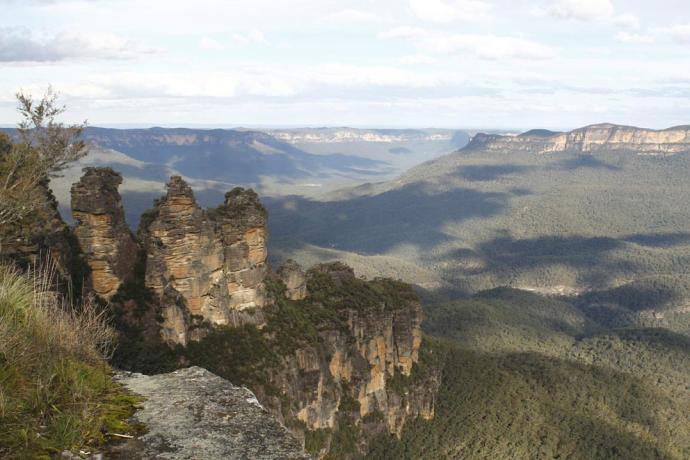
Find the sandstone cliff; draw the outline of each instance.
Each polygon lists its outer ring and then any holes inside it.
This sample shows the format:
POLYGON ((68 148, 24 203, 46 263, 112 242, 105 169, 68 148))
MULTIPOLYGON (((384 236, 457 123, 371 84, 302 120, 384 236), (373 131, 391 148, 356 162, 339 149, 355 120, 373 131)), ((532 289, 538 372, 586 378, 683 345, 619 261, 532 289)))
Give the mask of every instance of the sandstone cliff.
POLYGON ((245 385, 254 391, 261 403, 307 445, 309 451, 319 457, 329 453, 341 459, 366 451, 368 440, 379 433, 399 434, 410 417, 433 418, 439 370, 422 360, 421 304, 411 286, 384 278, 368 281, 356 277, 352 269, 338 262, 314 267, 305 273, 298 264, 288 260, 275 274, 266 264, 266 212, 254 191, 237 188, 227 193, 223 205, 206 211, 197 205, 192 189, 179 177, 171 177, 167 192, 142 219, 135 243, 126 227, 117 188, 121 176, 108 169, 88 169, 72 190, 77 237, 91 272, 90 278, 94 291, 108 300, 123 341, 114 360, 119 366, 153 373, 190 365, 201 366, 237 384, 245 385))
POLYGON ((197 205, 191 188, 179 177, 173 177, 169 183, 167 195, 158 201, 153 210, 143 216, 138 234, 146 252, 146 264, 145 285, 163 299, 163 336, 170 343, 186 344, 190 338, 189 333, 193 317, 218 325, 238 325, 248 323, 259 323, 263 321, 260 310, 266 303, 264 279, 266 272, 266 213, 254 191, 237 188, 227 193, 225 203, 214 210, 204 211, 197 205))
POLYGON ((265 309, 266 323, 260 331, 243 328, 228 328, 211 331, 199 341, 190 343, 186 356, 192 362, 207 367, 218 374, 248 385, 263 404, 304 440, 311 453, 319 457, 329 452, 337 458, 346 458, 354 452, 366 452, 368 440, 380 433, 399 434, 407 421, 418 416, 428 419, 434 416, 436 392, 440 380, 437 369, 422 362, 421 306, 411 286, 390 280, 366 281, 355 277, 351 268, 339 263, 332 263, 311 268, 306 274, 307 284, 304 300, 291 300, 287 287, 277 275, 269 280, 269 293, 276 301, 265 309), (343 432, 355 444, 343 446, 343 432))
POLYGON ((122 182, 122 176, 109 168, 85 168, 83 178, 72 186, 71 193, 72 214, 76 223, 74 233, 90 270, 88 285, 95 293, 104 298, 109 299, 117 292, 122 283, 128 281, 133 274, 138 255, 138 247, 125 221, 124 212, 118 187, 122 182))
POLYGON ((600 124, 586 127, 566 133, 558 133, 540 130, 530 131, 517 136, 506 136, 479 134, 474 137, 467 148, 498 152, 515 151, 525 151, 540 154, 559 152, 594 153, 601 151, 629 151, 649 155, 665 155, 690 152, 690 126, 683 126, 660 130, 654 130, 608 124, 600 124))
POLYGON ((340 321, 321 323, 318 346, 302 346, 284 358, 282 369, 272 375, 271 380, 296 402, 292 415, 305 424, 308 430, 335 429, 344 410, 350 419, 347 423, 357 424, 368 419, 380 420, 391 434, 399 434, 408 418, 419 416, 429 419, 434 416, 434 375, 427 375, 424 394, 416 393, 413 385, 396 388, 392 382, 405 382, 412 374, 413 366, 418 362, 422 338, 421 328, 422 318, 421 306, 407 286, 386 286, 357 279, 350 268, 337 263, 318 266, 309 271, 310 287, 314 294, 310 298, 317 308, 325 308, 337 314, 340 321), (372 290, 387 293, 379 298, 366 299, 353 291, 370 294, 372 290), (400 291, 393 296, 392 290, 400 291))

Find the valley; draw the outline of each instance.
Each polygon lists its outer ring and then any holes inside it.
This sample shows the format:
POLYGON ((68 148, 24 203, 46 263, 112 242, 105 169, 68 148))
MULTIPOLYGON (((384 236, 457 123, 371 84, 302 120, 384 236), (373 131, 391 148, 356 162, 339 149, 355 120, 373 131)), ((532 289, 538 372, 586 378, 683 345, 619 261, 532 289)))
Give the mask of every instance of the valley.
POLYGON ((0 460, 690 460, 690 3, 686 0, 410 0, 188 1, 0 0, 0 460))
MULTIPOLYGON (((251 160, 258 143, 315 152, 351 137, 351 131, 281 131, 263 134, 147 130, 128 134, 94 131, 113 151, 96 150, 78 166, 94 161, 124 167, 122 175, 107 167, 88 167, 70 188, 73 228, 61 223, 56 202, 49 201, 42 218, 23 230, 27 242, 12 254, 33 257, 44 248, 57 255, 61 274, 76 278, 110 310, 120 342, 109 361, 118 368, 179 380, 177 369, 188 367, 215 381, 247 386, 271 416, 271 449, 328 459, 547 458, 600 459, 683 459, 690 455, 690 202, 685 178, 690 175, 690 157, 673 131, 630 134, 632 128, 599 125, 564 134, 534 131, 519 136, 477 135, 466 147, 419 164, 394 178, 308 196, 291 192, 265 197, 237 186, 223 195, 220 189, 252 173, 214 168, 223 176, 206 183, 163 174, 178 172, 168 160, 171 142, 180 148, 183 167, 206 167, 235 161, 226 148, 251 160), (152 189, 132 193, 127 181, 166 181, 164 196, 152 189), (199 138, 216 151, 200 162, 184 149, 189 143, 198 153, 199 138), (136 236, 129 216, 143 206, 148 209, 138 218, 136 236), (59 226, 41 240, 30 239, 47 231, 47 221, 59 226), (636 151, 630 140, 642 139, 636 151)), ((384 162, 381 143, 416 142, 409 132, 357 133, 349 161, 364 161, 353 152, 372 151, 369 161, 384 162)), ((318 162, 330 155, 321 153, 270 154, 260 171, 291 174, 285 159, 320 178, 318 162)), ((156 424, 156 429, 187 446, 191 441, 156 424)), ((75 165, 53 186, 59 201, 61 183, 77 172, 75 165)), ((197 177, 212 177, 212 173, 199 169, 197 177)), ((257 448, 239 443, 227 449, 257 448)), ((145 444, 154 453, 160 446, 145 444)))
MULTIPOLYGON (((465 146, 469 141, 469 135, 464 131, 433 129, 387 129, 321 128, 255 131, 241 128, 212 130, 172 128, 130 129, 111 129, 91 127, 84 132, 84 138, 91 148, 89 155, 70 167, 61 178, 54 179, 51 186, 60 203, 68 203, 69 186, 80 177, 82 168, 89 166, 110 166, 124 174, 122 191, 130 224, 136 227, 140 215, 164 189, 164 184, 171 175, 180 175, 192 184, 201 203, 207 206, 219 201, 227 189, 239 185, 253 188, 264 196, 317 196, 326 192, 374 180, 378 181, 392 178, 413 166, 465 146)), ((62 206, 63 217, 71 219, 67 207, 62 206)))

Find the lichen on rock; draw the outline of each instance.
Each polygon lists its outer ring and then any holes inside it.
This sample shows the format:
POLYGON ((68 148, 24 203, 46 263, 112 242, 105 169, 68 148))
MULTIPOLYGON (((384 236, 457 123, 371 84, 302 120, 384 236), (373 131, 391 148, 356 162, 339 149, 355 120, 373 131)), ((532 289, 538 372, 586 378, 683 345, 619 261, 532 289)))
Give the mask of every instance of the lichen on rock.
POLYGON ((148 433, 115 448, 111 454, 117 458, 142 459, 231 459, 294 460, 311 458, 304 451, 299 443, 282 424, 264 409, 250 390, 236 386, 206 370, 198 367, 192 367, 165 374, 146 376, 141 374, 121 373, 117 379, 133 392, 145 397, 142 407, 135 415, 137 421, 146 425, 148 433))

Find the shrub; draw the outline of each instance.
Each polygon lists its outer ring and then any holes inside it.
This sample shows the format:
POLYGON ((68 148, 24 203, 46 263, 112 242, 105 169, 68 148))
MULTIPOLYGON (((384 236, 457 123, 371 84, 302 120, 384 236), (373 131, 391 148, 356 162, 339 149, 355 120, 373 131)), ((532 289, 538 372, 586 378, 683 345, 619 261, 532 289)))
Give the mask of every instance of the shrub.
POLYGON ((113 349, 114 333, 107 323, 104 311, 88 299, 77 305, 71 305, 51 289, 54 271, 50 269, 31 273, 22 273, 5 266, 0 266, 0 427, 0 458, 40 458, 65 449, 77 449, 103 444, 108 432, 128 430, 127 419, 133 412, 136 399, 128 394, 117 384, 112 381, 110 369, 106 361, 113 349))

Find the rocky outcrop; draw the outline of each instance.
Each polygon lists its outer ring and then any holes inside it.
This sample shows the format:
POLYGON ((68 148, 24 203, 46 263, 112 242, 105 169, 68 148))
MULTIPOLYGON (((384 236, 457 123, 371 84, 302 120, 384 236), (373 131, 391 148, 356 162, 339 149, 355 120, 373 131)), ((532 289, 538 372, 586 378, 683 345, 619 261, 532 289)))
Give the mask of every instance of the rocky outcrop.
MULTIPOLYGON (((266 264, 266 212, 254 191, 237 188, 227 193, 223 205, 208 210, 198 207, 192 189, 179 177, 171 177, 166 194, 142 217, 136 243, 126 229, 117 187, 121 177, 109 169, 86 169, 83 179, 72 188, 77 237, 91 271, 92 288, 106 299, 116 291, 110 302, 125 346, 117 359, 131 369, 154 370, 201 364, 224 377, 251 387, 265 408, 307 444, 316 456, 345 451, 365 453, 371 437, 386 432, 399 435, 410 417, 433 418, 439 377, 437 368, 424 368, 420 362, 422 309, 417 296, 409 284, 385 279, 366 280, 357 278, 351 268, 341 263, 318 265, 306 273, 294 261, 288 261, 274 275, 266 264), (338 446, 340 429, 352 434, 356 445, 338 446), (137 261, 137 276, 127 279, 137 261), (169 347, 151 339, 160 337, 169 347), (120 259, 132 252, 126 263, 120 259)), ((170 445, 175 453, 165 458, 190 458, 192 446, 189 435, 202 439, 200 456, 206 458, 259 458, 264 451, 270 459, 290 454, 262 444, 265 435, 253 431, 253 422, 221 406, 235 396, 216 378, 199 369, 159 377, 129 377, 156 406, 139 417, 151 430, 137 445, 144 458, 153 458, 170 445), (162 416, 163 404, 181 403, 180 414, 162 416), (230 445, 224 447, 220 440, 230 436, 230 445), (239 431, 234 421, 250 426, 239 431), (190 422, 192 411, 199 425, 190 422), (205 421, 220 415, 218 421, 205 421)))
POLYGON ((108 299, 116 293, 121 285, 132 278, 138 255, 138 247, 125 221, 124 211, 118 189, 122 181, 121 175, 108 168, 85 168, 81 180, 71 187, 71 197, 72 213, 76 224, 74 231, 86 263, 90 269, 89 286, 99 296, 108 299))
POLYGON ((170 343, 186 344, 190 337, 191 322, 194 318, 217 325, 239 325, 249 323, 261 323, 263 319, 260 310, 266 303, 265 283, 266 271, 266 213, 254 191, 237 188, 226 194, 225 203, 214 210, 202 210, 196 203, 192 189, 178 176, 170 179, 167 195, 156 202, 154 209, 143 216, 139 231, 139 237, 146 251, 145 285, 163 299, 163 336, 170 343))
POLYGON ((533 130, 517 136, 505 136, 482 134, 476 134, 466 149, 471 149, 500 152, 515 151, 523 151, 540 154, 560 152, 593 153, 604 151, 629 151, 644 155, 668 155, 686 152, 690 152, 690 126, 683 126, 660 130, 654 130, 608 124, 600 124, 586 127, 566 133, 558 133, 542 130, 533 130))
POLYGON ((336 314, 339 321, 318 323, 319 337, 316 345, 300 347, 282 358, 282 364, 272 369, 269 379, 272 385, 280 390, 282 397, 271 402, 271 396, 263 393, 259 396, 283 417, 299 420, 308 431, 321 430, 332 431, 343 425, 356 426, 369 431, 361 436, 361 449, 365 452, 368 435, 386 431, 399 436, 406 421, 417 416, 429 419, 434 416, 436 392, 440 379, 436 371, 430 370, 421 377, 412 369, 418 364, 422 339, 421 324, 423 315, 418 299, 409 286, 387 280, 366 281, 356 278, 351 268, 338 262, 315 267, 308 272, 309 294, 303 308, 306 315, 314 309, 325 309, 336 314), (291 403, 288 410, 279 402, 287 399, 291 403))
POLYGON ((310 459, 299 443, 282 424, 267 412, 248 389, 236 386, 204 369, 192 367, 165 374, 146 376, 139 374, 121 374, 118 380, 132 391, 146 398, 134 418, 147 426, 147 434, 114 448, 111 454, 117 458, 140 459, 245 459, 310 459))
POLYGON ((284 283, 286 288, 285 293, 286 298, 293 300, 303 300, 307 294, 307 282, 305 274, 301 267, 293 260, 289 259, 279 268, 278 273, 280 280, 284 283))

